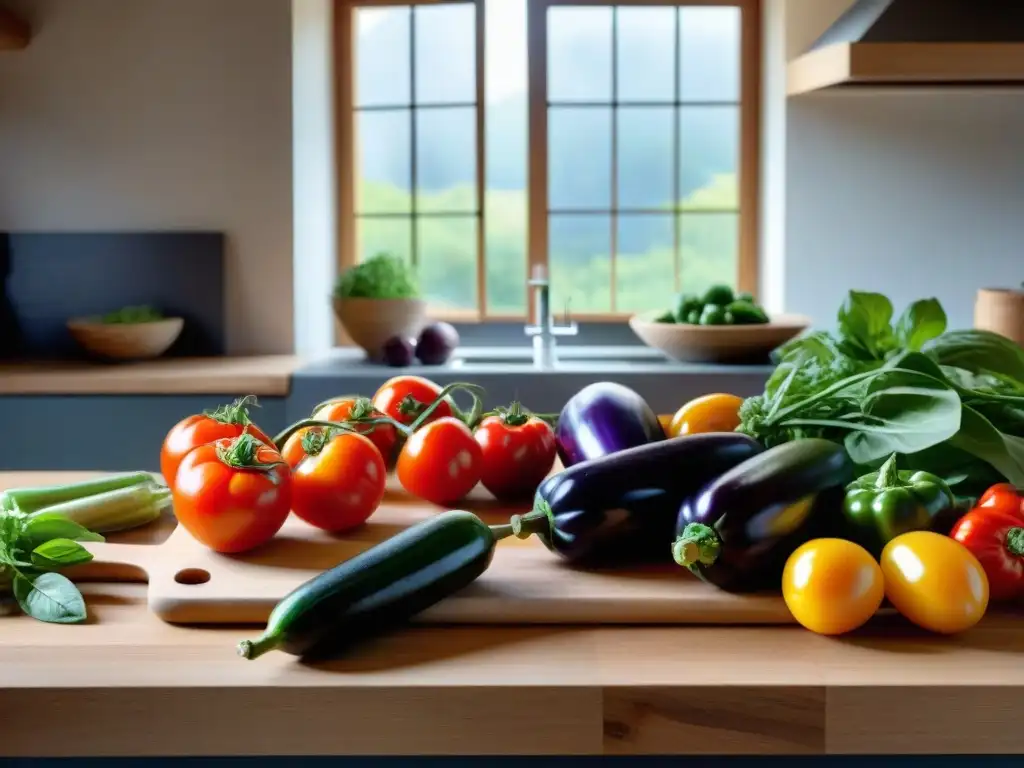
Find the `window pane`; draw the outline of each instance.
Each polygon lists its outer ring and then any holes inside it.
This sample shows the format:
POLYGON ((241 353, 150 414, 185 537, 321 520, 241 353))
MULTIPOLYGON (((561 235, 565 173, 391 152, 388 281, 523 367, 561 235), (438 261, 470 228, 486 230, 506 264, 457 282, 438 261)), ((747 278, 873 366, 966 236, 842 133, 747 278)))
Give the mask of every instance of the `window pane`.
POLYGON ((685 213, 680 215, 680 259, 681 289, 686 292, 700 293, 716 283, 735 286, 738 274, 738 215, 727 213, 685 213))
POLYGON ((550 101, 587 101, 610 102, 612 98, 612 24, 613 12, 611 7, 555 7, 548 10, 548 97, 550 101))
POLYGON ((683 101, 739 101, 741 47, 741 13, 738 7, 685 7, 680 9, 680 96, 683 101))
POLYGON ((410 103, 410 7, 356 8, 356 87, 355 102, 357 106, 404 106, 410 103))
POLYGON ((359 260, 362 261, 380 253, 387 253, 401 258, 411 263, 411 246, 412 232, 411 219, 407 217, 397 217, 375 218, 356 218, 357 251, 359 260))
POLYGON ((549 219, 549 263, 551 279, 551 311, 558 316, 568 310, 571 314, 588 313, 606 313, 611 311, 611 217, 607 215, 551 215, 549 219))
POLYGON ((477 221, 475 217, 422 217, 417 220, 417 270, 424 294, 433 309, 448 309, 475 310, 477 306, 477 252, 476 243, 477 221))
POLYGON ((674 138, 674 109, 670 107, 620 107, 617 113, 618 127, 617 144, 618 208, 673 208, 673 174, 672 165, 674 138))
POLYGON ((611 129, 612 109, 601 107, 553 107, 548 110, 549 134, 549 208, 554 209, 609 209, 611 204, 611 129))
POLYGON ((738 183, 739 127, 737 107, 717 107, 684 107, 680 109, 680 193, 682 197, 682 207, 688 209, 738 209, 738 183))
POLYGON ((475 102, 476 68, 475 7, 470 3, 417 6, 414 11, 415 43, 415 98, 417 104, 430 103, 475 102))
POLYGON ((356 212, 363 213, 409 212, 411 199, 411 168, 410 113, 408 109, 358 112, 356 116, 357 146, 355 155, 358 170, 356 212))
POLYGON ((623 101, 658 101, 673 102, 675 98, 675 61, 676 9, 669 7, 619 7, 617 11, 617 76, 618 100, 623 101))
POLYGON ((671 307, 676 291, 674 249, 674 214, 659 215, 623 215, 619 217, 617 226, 616 287, 616 312, 640 312, 671 307))
POLYGON ((526 314, 527 294, 525 285, 527 234, 526 180, 527 158, 527 97, 526 0, 486 0, 486 79, 487 185, 485 209, 487 311, 491 314, 526 314))
POLYGON ((417 205, 420 212, 449 211, 471 213, 477 210, 476 177, 476 108, 429 108, 416 110, 417 184, 417 205))

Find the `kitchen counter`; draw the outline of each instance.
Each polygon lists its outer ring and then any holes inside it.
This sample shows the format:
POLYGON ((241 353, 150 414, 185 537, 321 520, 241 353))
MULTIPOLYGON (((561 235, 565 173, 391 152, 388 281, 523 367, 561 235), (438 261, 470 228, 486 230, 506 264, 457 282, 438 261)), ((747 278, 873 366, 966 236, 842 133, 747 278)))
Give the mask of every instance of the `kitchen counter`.
MULTIPOLYGON (((249 662, 235 656, 235 642, 252 634, 250 628, 196 629, 166 625, 147 612, 142 585, 84 584, 91 620, 80 626, 47 625, 18 616, 0 617, 0 707, 4 722, 3 755, 8 756, 422 754, 769 754, 930 753, 1003 754, 1024 752, 1018 714, 1024 702, 1024 622, 1011 615, 991 615, 972 631, 954 638, 932 637, 895 619, 845 639, 829 639, 792 627, 479 628, 419 627, 381 638, 342 660, 309 667, 280 652, 249 662)), ((67 473, 0 473, 0 487, 77 480, 67 473)))
POLYGON ((133 363, 106 364, 83 362, 46 362, 0 363, 0 395, 193 395, 237 393, 267 396, 288 396, 292 375, 302 364, 297 356, 271 356, 190 358, 171 358, 133 363))

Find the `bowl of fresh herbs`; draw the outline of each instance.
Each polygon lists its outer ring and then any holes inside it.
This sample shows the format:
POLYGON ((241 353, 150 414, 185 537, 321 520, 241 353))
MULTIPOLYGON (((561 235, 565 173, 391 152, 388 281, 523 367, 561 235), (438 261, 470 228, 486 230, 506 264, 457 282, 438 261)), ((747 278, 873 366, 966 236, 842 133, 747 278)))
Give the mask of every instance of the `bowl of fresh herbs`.
POLYGON ((67 321, 66 326, 70 334, 83 350, 97 357, 112 360, 139 360, 156 358, 165 353, 178 338, 184 328, 184 320, 180 317, 167 317, 159 310, 149 306, 127 306, 100 316, 76 318, 67 321))
POLYGON ((414 273, 406 262, 388 253, 380 253, 348 269, 339 276, 333 292, 333 306, 335 314, 348 337, 374 360, 380 359, 385 343, 396 336, 415 340, 426 321, 426 303, 420 296, 414 273))

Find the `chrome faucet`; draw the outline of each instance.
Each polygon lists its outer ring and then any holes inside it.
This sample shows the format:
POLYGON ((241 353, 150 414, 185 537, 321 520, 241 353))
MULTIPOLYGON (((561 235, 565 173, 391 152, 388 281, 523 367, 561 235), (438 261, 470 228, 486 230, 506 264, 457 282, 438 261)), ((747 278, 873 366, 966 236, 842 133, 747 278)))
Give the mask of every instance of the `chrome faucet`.
POLYGON ((574 336, 578 334, 578 327, 575 321, 570 321, 568 308, 565 313, 565 322, 561 325, 556 324, 550 308, 550 291, 549 280, 544 276, 536 276, 529 280, 528 285, 535 290, 535 303, 536 319, 534 324, 525 327, 526 336, 532 336, 534 368, 552 368, 556 361, 555 347, 557 336, 574 336))

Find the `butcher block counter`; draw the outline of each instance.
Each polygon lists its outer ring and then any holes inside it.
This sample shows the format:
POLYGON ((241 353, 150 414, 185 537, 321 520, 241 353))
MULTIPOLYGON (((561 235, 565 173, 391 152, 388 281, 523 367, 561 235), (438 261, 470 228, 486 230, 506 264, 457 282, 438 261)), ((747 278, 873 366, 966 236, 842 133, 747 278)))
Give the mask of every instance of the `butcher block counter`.
MULTIPOLYGON (((249 662, 236 656, 235 645, 255 628, 186 628, 164 623, 148 610, 144 584, 81 583, 91 617, 85 625, 51 625, 14 615, 0 617, 0 705, 4 736, 0 756, 370 755, 461 754, 776 754, 925 753, 1012 754, 1024 752, 1019 716, 1024 700, 1024 622, 1010 614, 991 614, 976 629, 956 638, 935 637, 888 618, 844 639, 829 639, 789 626, 737 627, 415 627, 376 640, 336 661, 309 666, 279 652, 249 662)), ((63 483, 82 478, 72 473, 0 473, 0 487, 63 483)))
POLYGON ((294 356, 278 355, 272 356, 186 358, 170 358, 132 363, 107 364, 82 362, 36 362, 0 363, 0 395, 180 395, 233 393, 237 392, 263 396, 288 396, 292 375, 301 365, 300 359, 294 356))

